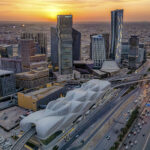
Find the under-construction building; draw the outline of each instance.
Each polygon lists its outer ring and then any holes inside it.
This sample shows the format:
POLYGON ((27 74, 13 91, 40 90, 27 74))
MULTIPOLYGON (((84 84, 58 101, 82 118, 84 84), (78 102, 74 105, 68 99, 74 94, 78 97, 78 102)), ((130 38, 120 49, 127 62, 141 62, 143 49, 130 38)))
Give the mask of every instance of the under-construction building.
POLYGON ((37 54, 46 54, 47 52, 47 37, 46 33, 28 33, 26 32, 21 34, 21 39, 33 39, 35 43, 36 42, 38 45, 37 48, 38 46, 37 50, 37 54))
POLYGON ((16 92, 16 82, 14 74, 12 71, 0 70, 0 97, 6 96, 12 94, 16 92))
POLYGON ((28 39, 24 39, 19 41, 21 42, 19 43, 21 51, 22 67, 22 71, 30 71, 31 69, 35 69, 39 67, 47 67, 46 56, 45 54, 36 54, 36 45, 34 41, 35 40, 28 39))
POLYGON ((16 74, 16 83, 18 88, 21 88, 28 89, 44 85, 49 82, 49 70, 47 69, 43 69, 43 68, 41 69, 37 69, 32 71, 20 73, 18 74, 16 74))

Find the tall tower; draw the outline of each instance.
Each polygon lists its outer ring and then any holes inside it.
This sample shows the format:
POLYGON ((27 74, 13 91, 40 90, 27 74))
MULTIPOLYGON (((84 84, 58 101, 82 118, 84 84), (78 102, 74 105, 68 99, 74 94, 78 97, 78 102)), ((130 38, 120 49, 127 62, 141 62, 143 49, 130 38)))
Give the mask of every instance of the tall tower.
POLYGON ((72 15, 58 15, 57 18, 57 25, 58 41, 58 49, 59 65, 59 73, 62 74, 72 74, 73 68, 73 62, 72 53, 73 49, 72 45, 73 41, 72 36, 72 15))
POLYGON ((105 40, 103 36, 101 35, 96 35, 91 37, 92 41, 91 44, 92 42, 92 59, 94 62, 94 67, 99 69, 99 67, 100 69, 103 63, 106 59, 106 53, 105 44, 105 40))
POLYGON ((136 36, 131 36, 131 38, 129 40, 129 52, 128 56, 129 60, 129 67, 132 69, 136 69, 136 64, 138 56, 139 44, 139 38, 136 36))
POLYGON ((121 61, 121 46, 122 40, 123 24, 123 10, 114 10, 116 11, 112 11, 111 14, 111 50, 110 57, 114 60, 119 64, 121 61))

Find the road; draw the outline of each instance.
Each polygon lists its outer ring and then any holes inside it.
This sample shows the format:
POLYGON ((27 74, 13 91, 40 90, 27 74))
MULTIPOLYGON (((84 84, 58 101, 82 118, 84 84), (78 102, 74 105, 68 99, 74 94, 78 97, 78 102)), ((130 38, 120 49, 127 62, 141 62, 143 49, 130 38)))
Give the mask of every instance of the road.
POLYGON ((11 150, 21 150, 26 142, 34 135, 36 131, 35 128, 31 128, 31 129, 24 133, 21 138, 20 137, 12 147, 11 150))
MULTIPOLYGON (((81 126, 79 126, 77 131, 73 134, 70 140, 61 148, 60 149, 64 150, 69 148, 71 145, 76 139, 77 134, 79 136, 80 136, 93 124, 98 120, 101 119, 101 120, 112 110, 113 110, 113 112, 106 118, 98 128, 97 130, 99 130, 105 123, 106 122, 110 119, 111 116, 112 118, 113 113, 124 103, 125 99, 126 98, 120 99, 120 98, 126 91, 129 88, 124 88, 119 94, 118 96, 114 98, 109 102, 103 106, 99 108, 98 109, 98 110, 86 123, 81 126), (114 110, 112 109, 114 108, 116 109, 114 110)), ((85 143, 85 144, 93 137, 95 133, 93 133, 87 140, 85 143)), ((128 96, 130 97, 131 95, 129 94, 128 96)), ((126 95, 125 97, 127 97, 126 95)))

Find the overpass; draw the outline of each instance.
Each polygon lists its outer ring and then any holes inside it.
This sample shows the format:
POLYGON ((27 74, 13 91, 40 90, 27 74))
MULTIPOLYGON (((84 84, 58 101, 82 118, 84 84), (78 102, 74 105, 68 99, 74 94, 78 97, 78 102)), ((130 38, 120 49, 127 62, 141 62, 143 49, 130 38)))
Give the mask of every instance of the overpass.
POLYGON ((21 138, 19 138, 16 142, 11 148, 11 150, 21 150, 25 144, 36 132, 35 128, 31 128, 31 129, 24 133, 21 138))
POLYGON ((126 82, 120 83, 116 85, 113 86, 113 88, 116 88, 128 85, 130 85, 143 82, 146 81, 150 81, 150 78, 147 78, 143 79, 139 79, 126 82))

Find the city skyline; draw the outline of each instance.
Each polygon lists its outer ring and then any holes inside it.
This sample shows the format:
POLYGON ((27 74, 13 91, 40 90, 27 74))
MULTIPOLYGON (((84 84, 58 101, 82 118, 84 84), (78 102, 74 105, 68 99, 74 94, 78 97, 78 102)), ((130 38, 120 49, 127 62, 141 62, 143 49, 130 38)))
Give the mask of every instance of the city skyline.
POLYGON ((64 14, 72 14, 74 17, 74 22, 106 22, 110 20, 111 16, 110 17, 110 12, 111 10, 120 9, 124 9, 125 13, 124 20, 128 22, 145 21, 150 21, 150 16, 147 14, 150 14, 150 8, 149 10, 150 1, 148 0, 115 0, 97 0, 93 1, 89 0, 62 0, 64 1, 56 0, 24 0, 1 0, 0 3, 0 13, 2 14, 0 17, 0 21, 27 21, 48 22, 48 21, 52 22, 56 22, 57 15, 64 14))

